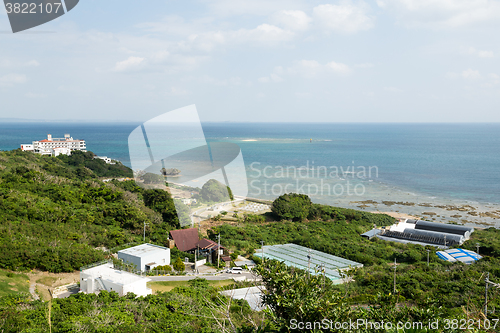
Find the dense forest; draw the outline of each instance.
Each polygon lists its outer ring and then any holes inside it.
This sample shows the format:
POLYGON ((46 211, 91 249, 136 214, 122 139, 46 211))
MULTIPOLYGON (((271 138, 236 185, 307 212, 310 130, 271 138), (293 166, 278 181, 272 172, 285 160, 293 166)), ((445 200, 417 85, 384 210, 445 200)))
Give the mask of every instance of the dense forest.
POLYGON ((8 152, 0 152, 0 267, 15 270, 38 269, 54 272, 69 272, 87 264, 102 260, 106 254, 105 249, 110 249, 120 245, 142 240, 144 223, 149 223, 147 231, 147 240, 159 244, 166 244, 169 231, 179 225, 173 202, 168 192, 156 190, 145 190, 139 187, 132 181, 102 183, 101 177, 126 177, 132 175, 132 170, 120 164, 108 165, 102 160, 94 159, 91 152, 84 153, 76 152, 70 156, 49 157, 16 150, 8 152))

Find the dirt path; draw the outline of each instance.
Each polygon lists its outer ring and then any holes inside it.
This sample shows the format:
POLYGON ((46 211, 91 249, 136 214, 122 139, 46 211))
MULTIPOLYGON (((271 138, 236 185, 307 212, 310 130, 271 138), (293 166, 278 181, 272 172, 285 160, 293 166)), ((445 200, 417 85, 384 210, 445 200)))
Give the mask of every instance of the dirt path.
POLYGON ((38 271, 34 271, 27 273, 30 282, 30 286, 29 290, 34 299, 39 299, 40 296, 44 300, 48 300, 50 297, 49 288, 52 290, 57 287, 64 285, 75 283, 79 282, 79 270, 71 273, 53 273, 38 271))

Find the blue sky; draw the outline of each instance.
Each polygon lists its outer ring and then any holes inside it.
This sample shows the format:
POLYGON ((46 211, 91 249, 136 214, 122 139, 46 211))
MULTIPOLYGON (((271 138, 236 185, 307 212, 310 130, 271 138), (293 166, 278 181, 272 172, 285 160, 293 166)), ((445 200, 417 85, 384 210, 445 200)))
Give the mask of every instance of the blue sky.
POLYGON ((12 34, 5 11, 0 9, 0 118, 64 120, 145 121, 162 113, 195 103, 202 121, 267 122, 500 122, 500 74, 498 33, 500 26, 500 1, 486 0, 381 0, 373 1, 229 0, 201 1, 119 0, 83 0, 72 11, 58 19, 24 33, 12 34))

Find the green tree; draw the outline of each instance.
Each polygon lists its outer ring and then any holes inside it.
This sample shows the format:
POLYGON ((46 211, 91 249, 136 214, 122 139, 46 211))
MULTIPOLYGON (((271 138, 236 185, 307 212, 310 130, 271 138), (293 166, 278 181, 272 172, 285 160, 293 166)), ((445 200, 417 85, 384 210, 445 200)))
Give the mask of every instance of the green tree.
POLYGON ((150 189, 143 192, 144 203, 146 206, 159 213, 162 214, 163 221, 176 228, 180 227, 175 205, 170 193, 164 190, 156 189, 150 189))
POLYGON ((165 181, 163 176, 151 173, 147 173, 141 177, 144 179, 144 184, 160 184, 165 181))
POLYGON ((276 199, 273 203, 272 208, 273 213, 277 215, 279 219, 283 219, 295 221, 303 221, 309 214, 312 204, 310 199, 307 195, 292 193, 282 195, 276 199))
POLYGON ((214 179, 211 179, 205 183, 201 189, 200 194, 203 200, 207 202, 221 202, 230 200, 230 195, 228 191, 228 187, 214 179))
POLYGON ((185 266, 180 257, 178 257, 173 264, 173 267, 175 271, 179 272, 183 272, 185 270, 185 266))

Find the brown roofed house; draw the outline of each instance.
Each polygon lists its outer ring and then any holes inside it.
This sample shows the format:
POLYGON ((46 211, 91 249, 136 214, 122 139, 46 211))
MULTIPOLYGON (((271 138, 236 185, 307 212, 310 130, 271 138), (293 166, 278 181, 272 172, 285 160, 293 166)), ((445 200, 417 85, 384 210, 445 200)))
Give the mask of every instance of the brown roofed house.
POLYGON ((187 229, 173 230, 169 232, 175 242, 175 244, 179 250, 183 252, 187 252, 195 250, 199 240, 198 229, 194 228, 187 229))

